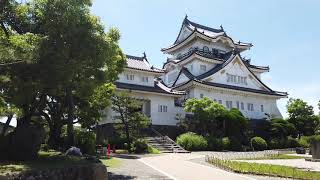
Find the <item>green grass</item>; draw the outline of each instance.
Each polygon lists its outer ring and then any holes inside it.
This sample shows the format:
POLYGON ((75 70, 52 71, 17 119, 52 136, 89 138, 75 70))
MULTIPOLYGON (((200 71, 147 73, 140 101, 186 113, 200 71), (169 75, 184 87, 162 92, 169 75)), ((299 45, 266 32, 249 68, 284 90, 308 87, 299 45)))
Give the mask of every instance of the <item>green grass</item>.
POLYGON ((119 158, 111 157, 110 158, 104 157, 105 158, 100 158, 100 159, 104 165, 108 168, 116 168, 120 167, 122 163, 120 159, 119 158))
POLYGON ((129 154, 128 150, 124 149, 117 149, 116 152, 116 154, 129 154))
POLYGON ((250 158, 240 158, 236 160, 268 160, 283 159, 303 159, 307 157, 300 156, 290 155, 284 154, 281 154, 277 155, 264 157, 250 158))
POLYGON ((147 149, 148 153, 153 154, 161 154, 161 151, 151 146, 148 146, 148 151, 147 149))
POLYGON ((34 170, 38 170, 56 168, 60 168, 69 166, 74 165, 79 165, 88 164, 88 161, 87 161, 83 158, 71 156, 67 156, 61 153, 56 151, 52 151, 46 152, 41 151, 39 152, 39 156, 36 160, 28 161, 10 161, 0 162, 0 175, 10 174, 14 174, 19 173, 23 171, 34 170))
POLYGON ((281 177, 300 179, 312 180, 313 179, 320 179, 320 172, 308 171, 307 171, 293 167, 284 166, 278 165, 265 164, 253 163, 243 162, 228 160, 211 159, 209 162, 218 167, 232 171, 239 173, 262 175, 281 177))

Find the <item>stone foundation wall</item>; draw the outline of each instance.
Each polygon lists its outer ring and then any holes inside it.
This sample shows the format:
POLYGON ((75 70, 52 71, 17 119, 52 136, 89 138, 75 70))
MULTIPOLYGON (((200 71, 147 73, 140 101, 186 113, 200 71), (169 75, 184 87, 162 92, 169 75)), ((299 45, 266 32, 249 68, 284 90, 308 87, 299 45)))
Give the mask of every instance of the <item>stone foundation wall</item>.
POLYGON ((55 169, 42 170, 36 171, 30 171, 19 174, 13 176, 5 177, 1 177, 0 175, 0 180, 107 180, 108 178, 107 170, 105 166, 101 163, 90 163, 92 164, 75 166, 70 167, 55 169))

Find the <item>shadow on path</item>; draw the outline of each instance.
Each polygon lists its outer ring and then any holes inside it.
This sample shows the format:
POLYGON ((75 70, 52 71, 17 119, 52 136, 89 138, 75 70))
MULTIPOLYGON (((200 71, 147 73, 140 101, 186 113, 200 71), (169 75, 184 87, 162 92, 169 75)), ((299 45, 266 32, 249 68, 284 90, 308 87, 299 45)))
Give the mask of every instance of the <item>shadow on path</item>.
POLYGON ((136 178, 136 176, 124 175, 114 173, 110 172, 108 172, 108 180, 131 180, 136 178))

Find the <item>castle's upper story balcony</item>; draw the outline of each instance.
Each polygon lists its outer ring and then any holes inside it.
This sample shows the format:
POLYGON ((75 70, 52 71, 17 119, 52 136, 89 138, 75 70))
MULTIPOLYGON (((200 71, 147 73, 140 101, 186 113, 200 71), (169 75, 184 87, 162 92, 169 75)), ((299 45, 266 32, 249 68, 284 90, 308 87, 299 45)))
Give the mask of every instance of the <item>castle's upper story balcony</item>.
POLYGON ((178 60, 182 60, 187 58, 193 54, 195 53, 201 56, 208 58, 215 59, 219 59, 223 60, 225 53, 221 53, 220 51, 216 49, 212 49, 211 51, 208 49, 199 49, 198 47, 194 47, 196 48, 193 48, 187 52, 186 53, 177 55, 176 57, 168 58, 167 61, 178 60))

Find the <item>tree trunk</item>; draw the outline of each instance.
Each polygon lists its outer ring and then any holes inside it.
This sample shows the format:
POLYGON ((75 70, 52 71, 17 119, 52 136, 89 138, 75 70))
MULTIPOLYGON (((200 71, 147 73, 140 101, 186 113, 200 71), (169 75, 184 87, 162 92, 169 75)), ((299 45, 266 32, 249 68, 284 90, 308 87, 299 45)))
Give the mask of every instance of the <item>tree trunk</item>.
POLYGON ((67 128, 67 144, 69 147, 74 145, 74 129, 73 125, 74 115, 74 101, 71 90, 69 89, 67 89, 67 97, 68 107, 68 111, 67 128))
POLYGON ((6 123, 5 123, 0 136, 2 137, 6 135, 5 134, 7 130, 9 127, 11 121, 13 117, 13 114, 9 115, 7 117, 6 123))
POLYGON ((48 144, 50 147, 51 148, 55 149, 56 150, 62 150, 60 149, 62 144, 61 143, 61 132, 62 126, 57 124, 54 124, 54 125, 50 127, 49 135, 48 144))

